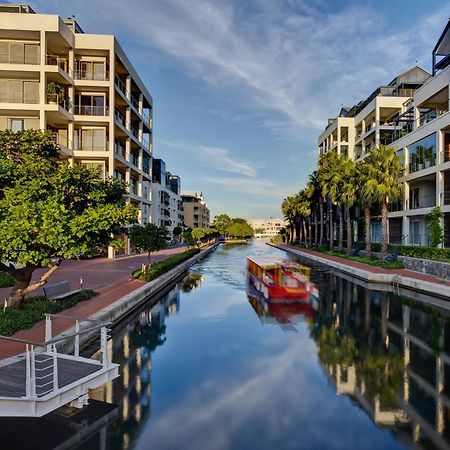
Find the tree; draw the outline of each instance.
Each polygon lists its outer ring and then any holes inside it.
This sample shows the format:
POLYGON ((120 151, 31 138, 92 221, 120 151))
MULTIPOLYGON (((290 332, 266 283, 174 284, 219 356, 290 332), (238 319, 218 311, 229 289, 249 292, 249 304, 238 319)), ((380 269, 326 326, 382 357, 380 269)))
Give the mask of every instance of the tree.
POLYGON ((312 211, 314 215, 314 245, 323 246, 323 199, 318 171, 313 171, 309 176, 309 180, 307 186, 307 195, 310 200, 312 211), (320 234, 318 237, 318 223, 320 223, 320 234), (318 218, 318 214, 319 216, 319 221, 318 218))
POLYGON ((146 251, 148 254, 148 260, 151 265, 151 253, 155 252, 167 247, 168 232, 165 227, 156 225, 151 223, 147 223, 143 226, 135 225, 130 228, 129 233, 130 241, 135 245, 137 250, 141 252, 146 251))
POLYGON ((186 229, 188 230, 183 231, 181 235, 182 241, 189 247, 187 248, 193 247, 196 243, 196 242, 192 235, 192 230, 190 229, 186 229))
POLYGON ((200 245, 202 239, 205 237, 206 233, 205 229, 201 228, 194 228, 191 233, 193 238, 197 244, 198 245, 200 245))
POLYGON ((388 232, 388 220, 387 216, 388 210, 388 202, 397 200, 400 196, 402 191, 402 183, 398 180, 403 168, 401 160, 397 155, 393 147, 380 146, 375 149, 372 152, 367 158, 369 166, 369 178, 364 186, 368 195, 376 201, 381 206, 382 230, 382 260, 385 261, 388 255, 388 245, 389 241, 388 232))
POLYGON ((226 214, 222 214, 215 216, 214 222, 212 225, 220 234, 221 235, 225 235, 227 226, 230 224, 231 220, 230 216, 226 214))
POLYGON ((175 226, 173 230, 173 236, 179 241, 181 235, 183 231, 182 227, 180 226, 175 226))
POLYGON ((356 167, 354 162, 350 160, 344 160, 342 163, 342 170, 341 183, 340 200, 345 206, 347 230, 347 254, 350 255, 352 250, 352 229, 350 209, 355 203, 357 199, 357 190, 356 167))
POLYGON ((357 163, 357 170, 359 182, 359 198, 364 211, 365 231, 366 254, 370 257, 372 253, 371 248, 371 213, 370 209, 372 204, 376 203, 376 199, 368 182, 371 178, 371 168, 368 159, 362 161, 357 163))
POLYGON ((0 270, 10 274, 16 279, 7 303, 12 307, 20 307, 25 296, 45 284, 52 273, 56 271, 63 259, 76 257, 80 254, 92 253, 96 246, 108 245, 116 234, 123 233, 125 225, 136 220, 137 212, 133 206, 124 204, 123 196, 126 192, 124 184, 116 180, 109 179, 104 181, 96 170, 83 168, 78 165, 71 167, 60 159, 60 151, 49 132, 37 130, 26 130, 15 133, 9 130, 0 131, 0 262, 0 270), (49 268, 38 281, 31 283, 33 273, 36 268, 49 268))
POLYGON ((295 202, 294 197, 289 196, 283 200, 282 205, 282 212, 285 219, 289 223, 290 232, 289 241, 293 243, 294 236, 294 232, 296 216, 296 212, 294 202, 295 202))
POLYGON ((444 216, 439 206, 437 206, 427 215, 428 221, 427 227, 428 227, 430 231, 431 247, 438 247, 443 241, 444 236, 443 235, 444 232, 442 224, 442 220, 444 216))
POLYGON ((227 235, 231 236, 235 238, 247 238, 252 237, 254 233, 253 229, 246 221, 242 222, 242 221, 235 222, 234 219, 233 220, 229 225, 226 230, 227 235))

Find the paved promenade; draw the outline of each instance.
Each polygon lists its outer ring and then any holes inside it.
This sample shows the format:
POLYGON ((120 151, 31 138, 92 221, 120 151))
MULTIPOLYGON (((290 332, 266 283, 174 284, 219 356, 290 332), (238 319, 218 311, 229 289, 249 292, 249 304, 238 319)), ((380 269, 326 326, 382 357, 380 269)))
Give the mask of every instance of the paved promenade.
MULTIPOLYGON (((138 255, 118 258, 114 260, 103 258, 76 261, 72 260, 63 262, 61 266, 52 276, 49 280, 49 285, 64 280, 68 280, 72 288, 78 288, 80 276, 83 276, 83 287, 96 290, 100 294, 87 301, 80 302, 71 308, 65 310, 63 314, 86 318, 96 313, 146 283, 131 277, 131 272, 137 268, 140 268, 143 263, 148 263, 147 255, 138 255)), ((44 341, 45 324, 42 320, 29 329, 22 330, 14 334, 14 337, 41 342, 44 341)), ((23 353, 24 345, 0 340, 0 359, 23 353)), ((186 246, 181 245, 164 249, 154 254, 154 261, 160 261, 174 254, 180 253, 186 250, 186 246)), ((53 321, 53 336, 62 333, 74 325, 72 321, 59 319, 53 321)), ((0 299, 8 295, 10 288, 0 290, 0 299)), ((38 279, 40 270, 36 273, 35 279, 38 279)))
POLYGON ((310 255, 311 257, 320 258, 335 263, 341 264, 375 274, 386 275, 396 275, 414 280, 418 282, 428 282, 439 285, 445 288, 450 288, 450 282, 428 274, 424 274, 406 269, 386 269, 381 267, 373 266, 342 258, 337 257, 305 248, 302 248, 287 244, 281 244, 276 247, 288 249, 292 250, 310 255))

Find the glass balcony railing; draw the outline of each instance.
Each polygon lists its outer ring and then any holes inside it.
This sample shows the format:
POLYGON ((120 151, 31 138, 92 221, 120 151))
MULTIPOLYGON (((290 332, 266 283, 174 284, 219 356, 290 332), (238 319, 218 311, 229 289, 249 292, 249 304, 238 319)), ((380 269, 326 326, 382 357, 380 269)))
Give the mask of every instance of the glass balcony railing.
POLYGON ((420 196, 417 198, 411 198, 408 200, 406 202, 407 209, 411 210, 416 209, 433 207, 436 206, 436 196, 435 194, 433 195, 428 195, 420 196))
POLYGON ((64 58, 60 56, 56 55, 47 54, 46 60, 46 64, 48 65, 57 66, 66 73, 71 76, 72 76, 73 72, 72 71, 69 67, 69 62, 67 58, 64 58))
POLYGON ((120 78, 116 77, 115 80, 115 85, 118 89, 120 91, 126 96, 127 94, 126 86, 120 78))
POLYGON ((107 116, 109 113, 108 107, 104 105, 103 106, 89 105, 75 105, 75 114, 77 115, 94 116, 107 116))
POLYGON ((425 112, 420 115, 419 124, 419 126, 422 126, 434 120, 447 112, 448 112, 448 110, 442 109, 433 109, 425 112))
POLYGON ((429 155, 425 157, 417 157, 416 158, 414 154, 412 155, 411 156, 411 161, 409 165, 409 173, 413 173, 433 166, 436 165, 436 154, 429 155))
POLYGON ((109 72, 107 71, 95 72, 84 70, 76 70, 73 72, 74 78, 74 79, 79 80, 103 81, 108 81, 109 79, 109 72))
POLYGON ((65 96, 64 95, 56 94, 47 94, 47 104, 57 104, 69 112, 72 112, 73 108, 72 102, 65 96))
POLYGON ((121 111, 116 108, 114 113, 114 117, 117 122, 121 124, 125 129, 126 127, 126 122, 125 117, 121 111))

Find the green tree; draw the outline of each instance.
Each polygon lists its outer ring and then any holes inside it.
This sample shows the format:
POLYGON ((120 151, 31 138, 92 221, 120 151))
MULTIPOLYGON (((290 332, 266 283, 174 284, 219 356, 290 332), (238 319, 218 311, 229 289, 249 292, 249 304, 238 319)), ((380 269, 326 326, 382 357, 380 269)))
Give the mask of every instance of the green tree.
POLYGON ((310 200, 312 210, 314 217, 314 245, 323 246, 323 203, 324 203, 318 171, 313 171, 309 176, 309 180, 307 184, 307 195, 310 200), (318 224, 320 224, 320 235, 318 232, 318 224))
POLYGON ((246 221, 242 222, 241 221, 235 222, 233 218, 233 220, 226 229, 227 235, 231 236, 235 238, 245 238, 252 237, 254 233, 253 229, 246 221))
POLYGON ((192 230, 191 234, 193 238, 197 245, 201 245, 200 244, 202 240, 206 235, 206 233, 205 229, 201 228, 196 228, 192 230))
POLYGON ((125 187, 120 181, 109 179, 104 181, 97 171, 76 165, 72 167, 60 160, 59 150, 50 133, 38 130, 26 130, 15 133, 9 130, 0 131, 0 262, 0 269, 12 275, 16 279, 7 303, 12 307, 20 307, 25 296, 46 283, 51 274, 55 272, 63 259, 76 257, 81 253, 92 253, 96 246, 108 245, 115 235, 122 233, 125 225, 136 220, 137 212, 133 206, 124 204, 125 187), (36 268, 49 268, 38 281, 31 283, 33 273, 36 268))
POLYGON ((370 170, 370 176, 365 185, 368 195, 372 198, 379 204, 381 209, 382 229, 382 248, 381 250, 383 262, 387 258, 389 241, 388 232, 388 202, 397 200, 400 196, 402 191, 402 183, 398 180, 403 168, 401 160, 397 155, 393 147, 380 146, 375 149, 372 152, 367 158, 370 170))
POLYGON ((282 205, 282 212, 285 219, 288 222, 290 231, 289 236, 289 242, 293 242, 294 238, 294 234, 296 217, 296 211, 295 200, 293 196, 288 196, 283 200, 282 205))
POLYGON ((371 205, 377 202, 377 197, 374 195, 373 190, 368 183, 371 178, 371 168, 367 158, 364 160, 357 163, 357 169, 359 184, 359 200, 364 210, 365 232, 366 253, 369 257, 372 255, 371 244, 371 205))
POLYGON ((193 230, 188 229, 184 231, 183 231, 181 235, 182 240, 188 247, 188 248, 192 247, 197 244, 196 243, 195 239, 193 238, 192 233, 193 230))
POLYGON ((173 236, 179 241, 181 235, 183 231, 182 227, 180 226, 175 226, 173 230, 173 236))
POLYGON ((437 247, 443 242, 444 234, 444 230, 442 224, 442 220, 444 216, 439 206, 437 206, 427 215, 428 221, 427 227, 428 227, 430 231, 431 247, 437 247))
POLYGON ((231 220, 230 216, 226 214, 222 214, 215 216, 214 222, 212 225, 220 234, 221 235, 225 235, 227 226, 230 224, 231 220))
POLYGON ((350 255, 352 250, 352 243, 353 239, 352 234, 352 226, 350 208, 356 203, 357 199, 358 181, 355 163, 351 160, 344 160, 341 165, 342 169, 341 177, 340 200, 345 207, 347 231, 347 254, 350 255))
POLYGON ((129 230, 130 241, 134 244, 137 250, 141 252, 147 252, 150 265, 151 263, 151 253, 158 251, 167 247, 168 233, 166 227, 160 226, 151 223, 147 223, 143 226, 137 225, 132 226, 129 230))

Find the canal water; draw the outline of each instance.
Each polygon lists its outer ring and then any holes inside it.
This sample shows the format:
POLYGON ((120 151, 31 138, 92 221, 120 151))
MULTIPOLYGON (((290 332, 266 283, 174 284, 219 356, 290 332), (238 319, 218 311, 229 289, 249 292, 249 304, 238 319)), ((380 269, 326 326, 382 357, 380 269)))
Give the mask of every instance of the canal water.
POLYGON ((191 268, 190 272, 152 307, 146 306, 114 329, 109 343, 112 360, 121 364, 121 377, 93 392, 91 404, 82 410, 62 409, 41 419, 0 419, 0 450, 102 449, 169 449, 402 449, 407 448, 450 449, 450 363, 449 314, 398 293, 378 290, 319 266, 312 266, 312 278, 320 290, 319 301, 306 305, 273 307, 246 288, 245 263, 247 255, 287 255, 257 241, 247 245, 222 245, 205 259, 191 268))

